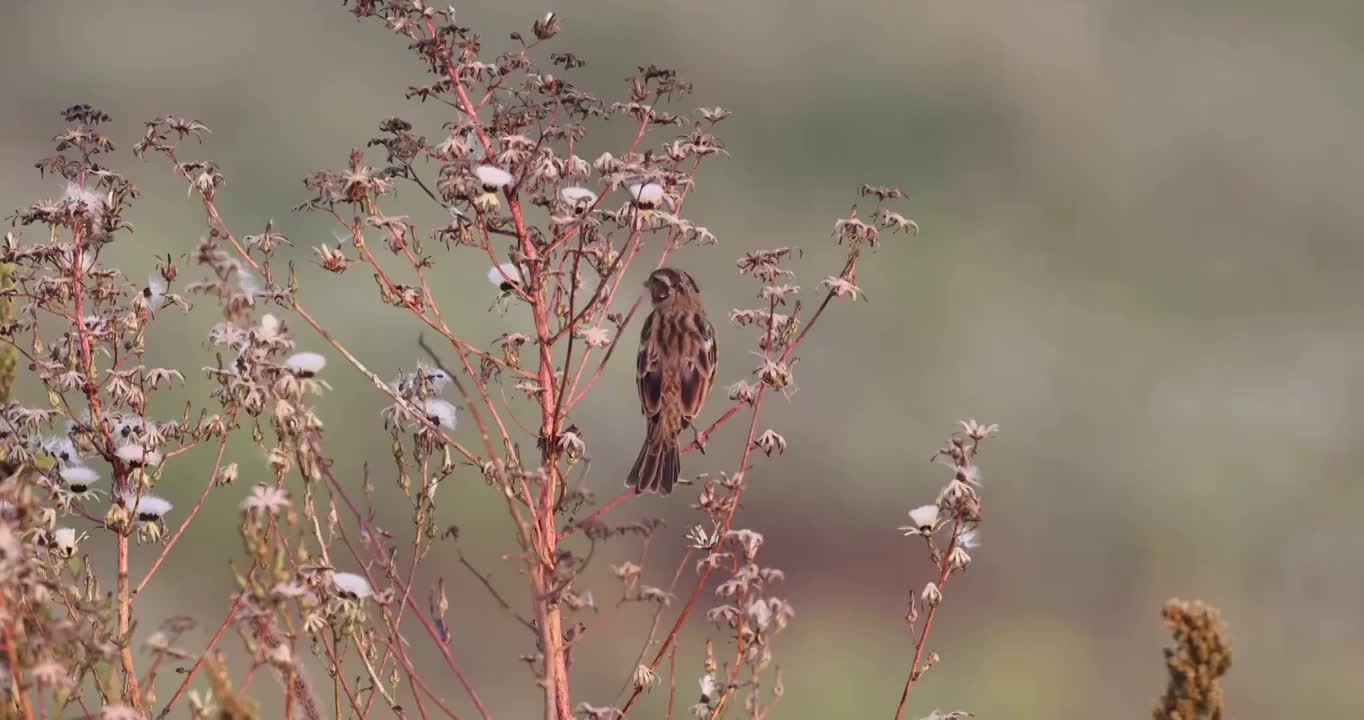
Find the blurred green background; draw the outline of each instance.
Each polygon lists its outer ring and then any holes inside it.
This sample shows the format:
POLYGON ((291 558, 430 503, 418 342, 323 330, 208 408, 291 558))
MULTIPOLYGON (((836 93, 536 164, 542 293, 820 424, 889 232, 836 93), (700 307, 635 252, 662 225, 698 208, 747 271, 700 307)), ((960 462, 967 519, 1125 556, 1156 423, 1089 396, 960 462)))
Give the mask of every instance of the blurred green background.
MULTIPOLYGON (((787 687, 778 718, 886 717, 895 705, 911 651, 902 618, 905 593, 928 577, 923 551, 896 531, 906 509, 931 500, 947 473, 926 461, 960 417, 1003 424, 983 453, 986 522, 971 571, 953 584, 929 644, 944 657, 915 689, 912 716, 940 707, 972 709, 984 718, 1144 717, 1164 683, 1159 605, 1168 596, 1199 597, 1224 609, 1236 656, 1225 687, 1235 718, 1356 717, 1364 713, 1364 585, 1359 473, 1364 415, 1361 211, 1364 11, 1353 3, 1139 1, 741 3, 700 1, 563 3, 564 32, 549 46, 588 58, 578 83, 617 98, 635 64, 674 66, 698 91, 674 110, 721 104, 737 113, 718 130, 733 156, 707 162, 684 214, 715 230, 720 247, 679 251, 675 261, 700 276, 713 314, 753 304, 751 282, 735 277, 732 260, 749 248, 797 245, 807 296, 839 260, 828 234, 862 182, 901 185, 912 197, 901 209, 924 227, 919 238, 890 240, 859 274, 870 304, 839 303, 800 354, 797 394, 771 403, 765 422, 792 443, 784 457, 759 460, 736 524, 766 534, 765 561, 788 572, 784 593, 800 614, 776 644, 787 687)), ((140 282, 156 253, 186 254, 202 232, 202 213, 162 162, 137 162, 127 152, 146 118, 170 112, 202 120, 216 132, 184 157, 219 161, 228 179, 220 204, 237 233, 259 232, 269 218, 297 244, 280 257, 307 261, 310 247, 333 236, 321 217, 292 213, 310 169, 339 166, 393 114, 440 138, 441 107, 404 102, 406 87, 426 81, 402 40, 375 23, 358 24, 334 1, 10 2, 1 22, 0 204, 10 210, 62 190, 33 171, 69 103, 90 102, 113 114, 120 166, 146 193, 129 217, 137 231, 104 257, 140 282)), ((259 450, 233 445, 243 480, 215 493, 143 601, 142 634, 164 616, 189 612, 205 623, 184 642, 196 654, 226 610, 237 503, 265 470, 259 450)), ((498 718, 536 717, 539 699, 517 657, 533 648, 444 548, 427 563, 418 596, 444 575, 452 592, 453 648, 498 718)), ((304 302, 384 376, 417 359, 417 322, 374 301, 368 272, 331 276, 304 266, 304 302)), ((340 469, 358 484, 361 461, 375 462, 380 522, 406 538, 409 509, 384 472, 388 441, 378 425, 382 398, 332 356, 333 393, 318 401, 340 469)), ((616 495, 640 433, 627 355, 621 355, 577 416, 594 461, 587 482, 605 498, 616 495)), ((463 527, 462 546, 514 600, 526 601, 504 509, 473 471, 441 492, 441 521, 463 527)), ((576 658, 574 699, 609 705, 632 668, 650 618, 632 607, 583 642, 576 658)), ((476 255, 453 254, 435 272, 448 319, 477 342, 529 324, 515 308, 499 316, 476 255)), ((213 352, 202 339, 215 310, 203 302, 192 316, 161 321, 150 337, 149 361, 185 369, 196 398, 213 352)), ((609 518, 664 514, 670 526, 651 550, 646 581, 666 586, 694 513, 684 496, 623 504, 609 518)), ((485 50, 498 52, 548 6, 508 2, 460 4, 460 20, 483 32, 485 50)), ((183 509, 199 494, 212 459, 198 450, 175 465, 161 489, 183 509)), ((753 332, 722 327, 721 384, 749 376, 753 332)), ((461 710, 471 707, 415 625, 406 629, 425 674, 461 710)), ((704 622, 693 622, 678 662, 679 698, 693 702, 704 622)), ((687 461, 688 472, 732 470, 738 447, 732 436, 687 461)), ((395 206, 428 230, 441 216, 407 189, 395 206)), ((610 129, 588 141, 585 155, 621 149, 610 129)), ((666 690, 646 697, 640 717, 661 717, 666 690)), ((302 349, 324 349, 301 321, 293 322, 302 349)), ((598 600, 616 597, 612 581, 593 576, 598 600)), ((139 548, 133 574, 144 572, 153 548, 139 548)), ((637 553, 620 544, 603 561, 637 553)), ((180 676, 158 683, 164 701, 180 676)))

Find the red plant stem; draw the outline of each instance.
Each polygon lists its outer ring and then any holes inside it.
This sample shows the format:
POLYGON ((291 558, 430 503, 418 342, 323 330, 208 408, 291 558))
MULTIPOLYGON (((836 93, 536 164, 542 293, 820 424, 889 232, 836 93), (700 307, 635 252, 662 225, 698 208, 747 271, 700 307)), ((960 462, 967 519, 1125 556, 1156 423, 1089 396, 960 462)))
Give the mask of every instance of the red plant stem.
MULTIPOLYGON (((547 471, 541 494, 539 518, 535 518, 539 533, 535 557, 527 558, 534 602, 540 623, 542 647, 545 660, 545 710, 547 719, 572 720, 559 607, 545 592, 554 584, 553 566, 556 561, 557 528, 554 523, 558 471, 553 440, 558 434, 549 323, 549 311, 545 302, 542 272, 537 251, 531 239, 522 214, 515 187, 504 190, 522 249, 530 270, 530 291, 532 295, 532 312, 540 348, 539 383, 543 389, 540 397, 542 412, 542 445, 547 471)), ((440 42, 431 18, 427 16, 425 23, 440 55, 461 107, 467 115, 489 159, 494 156, 492 146, 477 115, 477 110, 466 93, 454 62, 440 42)))
MULTIPOLYGON (((358 370, 369 378, 374 385, 397 402, 404 402, 377 374, 371 371, 350 352, 300 305, 296 301, 291 308, 358 370)), ((433 626, 423 613, 408 601, 419 619, 440 648, 447 662, 472 698, 482 717, 486 720, 488 716, 486 709, 445 646, 441 642, 433 626)), ((260 267, 237 240, 217 210, 216 203, 203 191, 198 191, 212 224, 218 227, 243 260, 258 272, 262 272, 260 267)), ((383 554, 382 543, 329 469, 324 464, 324 470, 333 488, 337 490, 361 524, 362 529, 375 540, 375 547, 383 554)), ((415 417, 417 421, 471 461, 477 463, 478 458, 424 417, 415 417)), ((166 155, 183 175, 188 176, 180 166, 172 151, 166 151, 166 155)), ((405 667, 410 677, 415 676, 415 672, 404 656, 405 667)))
POLYGON ((461 107, 465 112, 489 158, 493 156, 492 146, 482 125, 478 120, 477 109, 469 99, 449 51, 440 41, 433 22, 428 15, 425 19, 425 24, 432 40, 437 43, 437 50, 441 55, 444 67, 459 100, 461 107))
POLYGON ((150 568, 137 586, 131 593, 131 597, 137 597, 159 568, 164 560, 188 526, 201 509, 208 495, 216 483, 227 441, 229 436, 225 433, 221 439, 215 462, 207 484, 195 504, 153 562, 150 568))
MULTIPOLYGON (((72 263, 72 289, 76 331, 78 335, 83 373, 85 377, 84 392, 89 403, 92 422, 97 418, 104 436, 106 457, 113 457, 113 443, 103 420, 98 386, 95 382, 91 341, 84 322, 84 296, 82 284, 83 267, 81 230, 79 226, 73 226, 72 263)), ((122 532, 117 532, 117 632, 120 639, 120 659, 125 681, 125 695, 134 709, 141 710, 141 698, 138 689, 138 680, 129 643, 131 623, 131 604, 128 585, 128 537, 122 532)), ((115 456, 113 460, 115 493, 124 491, 126 483, 126 476, 121 462, 115 456)), ((85 188, 85 175, 83 171, 78 181, 81 188, 85 188)))
MULTIPOLYGON (((440 651, 447 665, 456 676, 484 720, 489 718, 486 708, 439 633, 426 615, 409 597, 406 604, 412 611, 440 651)), ((393 567, 394 560, 383 546, 382 536, 375 530, 349 496, 344 487, 328 465, 322 464, 321 469, 335 495, 340 497, 356 519, 362 533, 370 539, 381 564, 387 567, 393 567)), ((379 587, 359 553, 341 528, 341 537, 372 587, 379 587)), ((411 678, 415 680, 416 674, 403 649, 401 636, 396 625, 390 623, 390 630, 397 642, 398 656, 411 678)), ((395 589, 406 592, 395 569, 394 574, 395 589)), ((316 453, 321 456, 320 448, 316 453)))
POLYGON ((323 636, 321 644, 328 659, 331 663, 334 683, 334 703, 337 707, 335 709, 339 715, 340 709, 339 697, 336 693, 343 690, 352 709, 360 719, 364 717, 364 712, 360 709, 357 698, 342 675, 340 653, 341 647, 339 642, 334 646, 328 643, 327 638, 323 636))
MULTIPOLYGON (((383 674, 387 668, 388 661, 394 655, 393 646, 393 641, 390 640, 381 659, 378 672, 379 676, 383 674)), ((380 696, 377 687, 372 689, 360 714, 362 718, 367 717, 375 699, 380 696)), ((416 692, 414 689, 414 696, 416 692)))
POLYGON ((609 510, 625 500, 637 494, 635 490, 628 488, 617 496, 581 520, 573 522, 566 526, 559 534, 560 539, 567 537, 584 525, 602 515, 609 510))
POLYGON ((425 681, 420 674, 412 673, 411 678, 414 683, 452 720, 458 720, 458 716, 445 703, 430 687, 425 681))
MULTIPOLYGON (((895 715, 895 720, 901 720, 905 708, 914 682, 918 673, 918 668, 924 647, 936 613, 938 605, 930 605, 926 613, 924 623, 915 646, 915 651, 910 670, 895 715)), ((941 590, 945 585, 950 575, 951 568, 948 558, 955 547, 961 523, 961 517, 959 513, 955 517, 951 539, 947 548, 940 558, 940 567, 936 585, 941 590)))
MULTIPOLYGON (((203 651, 185 676, 182 682, 158 716, 158 718, 164 718, 168 716, 176 701, 184 691, 203 662, 234 619, 247 597, 249 590, 243 589, 239 593, 227 615, 203 651)), ((254 561, 246 576, 248 580, 257 566, 254 561)))

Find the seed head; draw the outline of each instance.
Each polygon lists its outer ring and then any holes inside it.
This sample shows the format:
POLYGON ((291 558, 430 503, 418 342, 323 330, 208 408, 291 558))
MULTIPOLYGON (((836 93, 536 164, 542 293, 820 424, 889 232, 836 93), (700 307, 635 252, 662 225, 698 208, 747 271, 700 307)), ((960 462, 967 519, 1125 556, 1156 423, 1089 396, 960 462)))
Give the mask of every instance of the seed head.
POLYGON ((367 599, 373 595, 372 587, 366 578, 358 574, 341 572, 333 574, 333 585, 338 596, 346 599, 361 600, 367 599))
POLYGON ((82 533, 78 534, 76 530, 71 528, 59 528, 53 533, 52 540, 52 548, 53 552, 63 559, 71 558, 75 553, 79 543, 86 536, 82 533))
POLYGON ((658 679, 653 670, 642 664, 637 666, 632 678, 635 689, 644 689, 657 683, 658 679))
POLYGON ((512 263, 504 263, 489 269, 487 275, 488 281, 504 292, 510 292, 514 286, 523 286, 528 273, 524 272, 524 268, 512 263))
POLYGON ((487 165, 479 165, 474 172, 486 193, 493 193, 509 185, 514 179, 511 174, 499 168, 487 165))
POLYGON ((134 493, 124 493, 120 498, 121 504, 125 507, 139 520, 145 522, 156 522, 163 518, 174 506, 168 501, 155 495, 143 494, 139 499, 134 493))
POLYGON ((160 465, 162 461, 162 456, 160 452, 154 449, 150 449, 140 444, 134 443, 129 443, 116 448, 115 455, 133 468, 155 467, 160 465))
POLYGON ((78 495, 84 493, 101 478, 95 470, 88 467, 79 465, 63 468, 59 473, 60 477, 70 491, 78 495))
POLYGON ((664 190, 662 186, 656 183, 647 183, 643 184, 633 184, 629 186, 629 193, 634 204, 642 210, 653 210, 664 196, 664 190))
POLYGON ((457 420, 456 407, 451 403, 445 400, 437 398, 428 398, 423 403, 423 414, 432 423, 447 430, 453 431, 456 427, 457 420))
POLYGON ((938 504, 920 506, 908 512, 911 522, 910 526, 903 526, 899 528, 906 536, 919 535, 927 536, 932 534, 937 527, 940 513, 938 504))
POLYGON ((327 363, 325 356, 314 352, 300 352, 287 357, 284 366, 299 378, 313 378, 324 369, 327 363))

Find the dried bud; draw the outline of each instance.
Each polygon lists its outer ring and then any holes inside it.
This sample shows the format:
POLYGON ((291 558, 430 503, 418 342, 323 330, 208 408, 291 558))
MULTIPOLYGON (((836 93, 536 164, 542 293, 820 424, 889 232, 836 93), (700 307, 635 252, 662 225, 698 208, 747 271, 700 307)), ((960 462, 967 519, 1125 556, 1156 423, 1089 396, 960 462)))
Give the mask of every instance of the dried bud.
POLYGON ((657 683, 658 679, 655 673, 648 667, 641 664, 636 669, 632 677, 633 684, 636 689, 644 689, 652 685, 657 683))
POLYGON ((783 436, 770 429, 763 432, 761 436, 754 440, 754 446, 761 450, 769 457, 774 453, 784 453, 787 443, 783 436))
POLYGON ((936 583, 930 582, 925 585, 921 595, 922 602, 929 607, 936 608, 940 603, 942 599, 942 594, 936 583))
POLYGON ((356 261, 345 256, 339 246, 335 249, 325 243, 312 249, 317 258, 318 265, 330 272, 337 273, 344 272, 350 264, 356 261))
POLYGON ((533 24, 533 32, 536 38, 540 40, 546 40, 555 36, 561 29, 561 23, 555 12, 549 12, 544 16, 533 24))
POLYGON ((746 381, 741 380, 728 387, 728 395, 731 400, 752 404, 756 400, 757 388, 746 381))
POLYGON ((177 269, 173 263, 170 255, 168 253, 165 263, 158 265, 158 269, 163 279, 167 282, 173 282, 176 278, 178 274, 177 269))
POLYGON ((610 569, 611 573, 618 578, 628 583, 633 581, 638 578, 642 569, 633 562, 627 561, 618 566, 611 564, 610 569))

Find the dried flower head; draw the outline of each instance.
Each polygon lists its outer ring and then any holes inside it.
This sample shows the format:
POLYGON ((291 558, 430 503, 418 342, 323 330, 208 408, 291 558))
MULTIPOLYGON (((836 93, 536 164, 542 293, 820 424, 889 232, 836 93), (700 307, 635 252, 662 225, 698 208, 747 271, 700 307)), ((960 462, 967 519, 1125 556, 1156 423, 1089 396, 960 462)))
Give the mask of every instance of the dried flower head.
POLYGON ((42 444, 42 450, 50 455, 59 463, 63 465, 79 465, 82 460, 72 440, 65 436, 45 438, 42 444))
POLYGON ((702 525, 695 525, 686 533, 686 539, 692 548, 700 550, 710 550, 720 543, 720 539, 719 533, 720 529, 718 525, 714 526, 709 532, 702 525))
POLYGON ((566 204, 575 210, 575 213, 579 214, 596 203, 598 196, 594 191, 586 188, 573 186, 564 188, 560 192, 560 196, 566 204))
POLYGON ((657 683, 658 679, 655 673, 647 666, 642 664, 638 665, 632 676, 633 686, 638 689, 645 689, 657 683))
POLYGON ((556 13, 552 12, 547 12, 543 17, 535 21, 533 25, 533 32, 536 38, 540 40, 548 40, 555 36, 561 29, 561 23, 556 13))
POLYGON ((286 332, 284 322, 272 313, 266 313, 261 316, 256 332, 259 338, 267 342, 271 342, 282 338, 286 332))
POLYGON ((494 192, 510 185, 514 178, 510 173, 497 167, 486 165, 480 165, 474 171, 485 192, 494 192))
POLYGON ((505 293, 511 291, 514 286, 524 286, 527 274, 523 267, 513 263, 504 263, 490 269, 487 274, 488 281, 505 293))
POLYGON ((335 591, 339 597, 355 600, 362 600, 370 598, 374 593, 373 589, 366 577, 353 573, 339 572, 333 574, 332 580, 335 591))
POLYGON ((136 443, 128 443, 117 448, 115 454, 118 458, 133 468, 143 468, 160 466, 163 457, 160 452, 136 443))
POLYGON ((290 355, 285 361, 284 366, 299 378, 313 378, 324 369, 327 363, 325 356, 314 352, 300 352, 290 355))
POLYGON ((982 424, 973 419, 969 419, 960 423, 967 435, 973 439, 978 441, 986 438, 998 432, 1001 427, 997 424, 982 424))
POLYGON ((74 528, 59 528, 52 534, 52 549, 55 554, 64 559, 72 557, 76 552, 79 542, 85 538, 85 533, 78 533, 74 528))
POLYGON ((642 210, 653 210, 664 197, 664 188, 656 183, 631 184, 628 189, 632 202, 642 210))
POLYGON ((923 604, 931 608, 935 608, 942 602, 942 594, 937 584, 933 582, 928 582, 923 589, 921 596, 921 600, 923 604))
POLYGON ((141 712, 126 704, 116 704, 112 705, 104 705, 101 711, 100 720, 142 720, 143 716, 141 712))
POLYGON ((908 513, 911 525, 899 527, 906 536, 917 535, 929 536, 938 528, 940 508, 937 504, 919 506, 908 513))
POLYGON ((119 497, 119 502, 125 507, 139 520, 145 522, 156 522, 162 519, 174 506, 168 501, 155 495, 143 494, 139 497, 132 493, 125 493, 119 497))
POLYGON ((754 446, 764 452, 764 454, 770 457, 775 453, 782 454, 786 450, 787 444, 785 438, 771 429, 767 429, 757 438, 753 442, 754 446))
POLYGON ((290 501, 288 493, 283 489, 261 483, 255 486, 247 497, 242 502, 240 506, 242 510, 252 514, 261 515, 267 514, 274 515, 286 510, 290 507, 290 501))
POLYGON ((583 340, 585 344, 592 348, 607 348, 611 343, 611 331, 606 328, 598 326, 581 327, 575 331, 577 336, 583 340))
POLYGON ((68 490, 74 494, 81 495, 87 492, 100 478, 99 474, 91 468, 81 465, 76 465, 60 469, 59 475, 68 490))
POLYGON ((422 403, 423 414, 430 422, 444 429, 452 431, 456 428, 457 418, 456 408, 451 402, 437 398, 428 398, 422 403))

